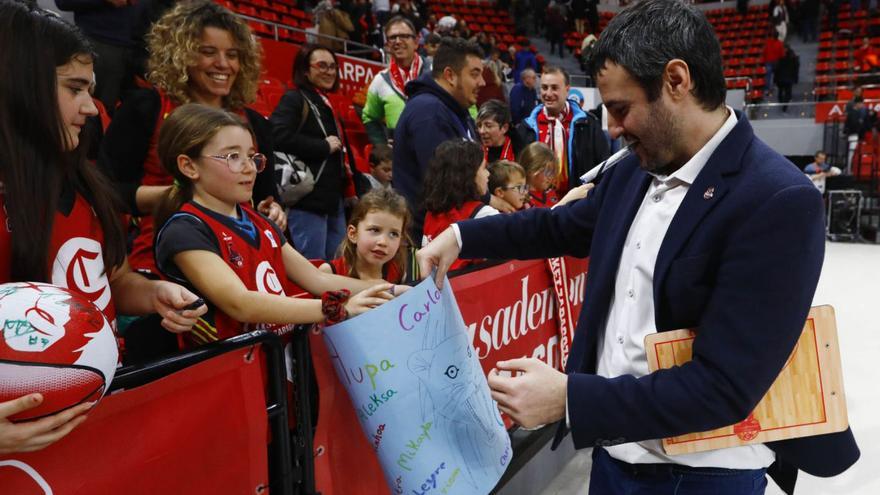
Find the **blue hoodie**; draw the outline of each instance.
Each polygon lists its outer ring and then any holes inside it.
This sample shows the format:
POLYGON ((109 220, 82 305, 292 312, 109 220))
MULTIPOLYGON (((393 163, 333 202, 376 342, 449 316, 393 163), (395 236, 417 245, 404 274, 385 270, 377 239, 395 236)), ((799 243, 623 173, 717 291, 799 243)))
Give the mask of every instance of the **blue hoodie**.
POLYGON ((475 124, 467 109, 463 108, 449 93, 435 82, 430 72, 426 72, 419 78, 408 83, 405 88, 409 98, 394 130, 393 157, 393 185, 407 200, 414 212, 419 210, 422 194, 423 178, 435 149, 440 143, 452 139, 463 139, 476 141, 478 137, 475 124))

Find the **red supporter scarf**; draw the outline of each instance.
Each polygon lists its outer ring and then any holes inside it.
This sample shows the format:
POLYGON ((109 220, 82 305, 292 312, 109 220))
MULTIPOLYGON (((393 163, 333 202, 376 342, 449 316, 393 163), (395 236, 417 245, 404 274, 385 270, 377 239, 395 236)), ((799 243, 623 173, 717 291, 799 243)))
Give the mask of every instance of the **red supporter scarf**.
MULTIPOLYGON (((499 159, 500 160, 516 161, 512 146, 510 137, 505 137, 505 140, 502 146, 502 150, 499 159)), ((483 147, 484 153, 484 159, 488 162, 489 158, 488 155, 489 151, 489 147, 483 147)))
POLYGON ((569 103, 566 104, 559 117, 552 117, 548 115, 545 107, 537 114, 538 137, 539 141, 548 145, 559 158, 559 167, 557 177, 558 180, 557 185, 560 189, 567 190, 568 181, 567 144, 569 140, 569 130, 573 117, 573 113, 569 108, 569 103), (556 133, 557 126, 561 126, 561 149, 557 149, 557 141, 554 137, 556 133))
POLYGON ((389 67, 389 71, 393 87, 406 99, 405 87, 406 83, 417 78, 421 70, 422 64, 421 57, 416 54, 414 58, 408 73, 403 68, 399 66, 393 57, 389 67))

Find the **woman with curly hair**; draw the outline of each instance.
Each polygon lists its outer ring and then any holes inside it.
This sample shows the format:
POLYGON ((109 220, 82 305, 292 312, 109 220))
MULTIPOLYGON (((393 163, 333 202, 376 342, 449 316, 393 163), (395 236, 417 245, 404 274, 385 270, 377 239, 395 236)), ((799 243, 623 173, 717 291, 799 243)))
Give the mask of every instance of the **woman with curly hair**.
POLYGON ((133 269, 146 274, 157 275, 153 254, 153 226, 152 213, 161 198, 174 181, 161 167, 156 150, 159 129, 169 114, 180 105, 195 102, 231 111, 246 119, 254 130, 259 151, 270 159, 264 171, 257 176, 252 198, 262 212, 281 228, 286 228, 286 218, 281 207, 271 199, 276 190, 274 178, 272 132, 267 120, 246 105, 255 100, 260 70, 261 51, 247 24, 225 8, 208 0, 198 0, 178 4, 161 17, 148 35, 149 52, 147 79, 153 88, 133 92, 118 110, 103 140, 98 161, 100 167, 112 177, 126 202, 133 217, 139 217, 129 259, 133 269))

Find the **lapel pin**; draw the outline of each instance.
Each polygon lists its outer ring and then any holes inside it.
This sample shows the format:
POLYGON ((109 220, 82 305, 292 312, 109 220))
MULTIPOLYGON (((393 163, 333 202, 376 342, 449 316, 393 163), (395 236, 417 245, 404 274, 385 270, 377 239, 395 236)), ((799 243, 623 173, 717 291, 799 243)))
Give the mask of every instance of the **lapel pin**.
POLYGON ((706 201, 707 200, 711 199, 714 195, 714 193, 715 189, 713 185, 712 187, 706 188, 708 189, 704 192, 703 197, 706 201))

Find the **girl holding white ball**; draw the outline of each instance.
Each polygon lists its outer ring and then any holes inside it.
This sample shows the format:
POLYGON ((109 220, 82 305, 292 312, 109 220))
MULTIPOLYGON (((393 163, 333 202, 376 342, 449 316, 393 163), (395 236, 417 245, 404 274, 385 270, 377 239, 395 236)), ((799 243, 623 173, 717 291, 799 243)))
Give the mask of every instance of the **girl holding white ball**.
MULTIPOLYGON (((110 187, 92 164, 85 161, 85 147, 80 144, 87 118, 98 114, 90 93, 94 85, 93 52, 87 40, 76 28, 46 11, 33 10, 18 2, 0 0, 0 66, 12 69, 0 82, 0 167, 0 283, 15 281, 42 281, 65 287, 92 300, 112 323, 118 312, 132 315, 158 312, 163 318, 162 325, 171 332, 187 332, 206 309, 183 310, 198 297, 179 285, 146 279, 130 271, 126 261, 124 233, 110 187)), ((32 422, 14 424, 6 418, 40 405, 44 399, 40 394, 30 394, 15 400, 0 403, 0 454, 36 450, 53 443, 82 423, 91 404, 84 404, 32 422)))

